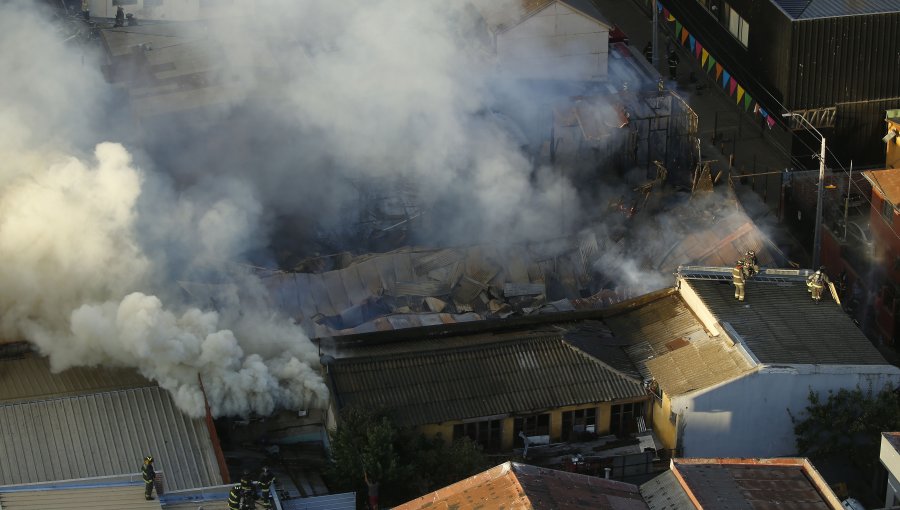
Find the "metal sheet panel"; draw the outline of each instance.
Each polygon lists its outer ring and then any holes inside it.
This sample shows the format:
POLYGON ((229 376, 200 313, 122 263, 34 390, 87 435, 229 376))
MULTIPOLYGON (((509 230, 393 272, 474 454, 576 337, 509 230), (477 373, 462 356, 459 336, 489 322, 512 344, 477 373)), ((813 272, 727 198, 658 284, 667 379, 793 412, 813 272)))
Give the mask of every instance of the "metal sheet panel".
POLYGON ((148 501, 144 499, 143 484, 139 483, 129 486, 100 487, 4 492, 0 488, 0 507, 4 510, 158 510, 162 507, 157 499, 148 501))
POLYGON ((294 499, 282 501, 281 504, 283 510, 355 510, 356 506, 356 492, 349 492, 351 493, 334 494, 322 496, 294 499))
POLYGON ((170 394, 157 386, 4 405, 0 406, 0 450, 8 453, 0 457, 0 485, 7 485, 117 475, 139 471, 142 458, 149 453, 155 457, 157 470, 164 471, 166 490, 174 490, 220 484, 221 479, 211 439, 204 420, 191 420, 177 409, 170 394))

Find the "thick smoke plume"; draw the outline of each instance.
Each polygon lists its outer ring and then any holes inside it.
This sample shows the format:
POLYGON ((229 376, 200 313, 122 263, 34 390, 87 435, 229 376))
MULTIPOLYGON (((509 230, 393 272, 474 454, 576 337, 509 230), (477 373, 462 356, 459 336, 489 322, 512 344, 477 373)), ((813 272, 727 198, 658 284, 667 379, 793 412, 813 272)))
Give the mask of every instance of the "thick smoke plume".
POLYGON ((298 408, 323 405, 328 392, 317 372, 317 351, 297 326, 259 307, 254 299, 224 303, 220 311, 205 311, 180 304, 173 280, 240 257, 244 250, 253 248, 262 208, 247 188, 224 181, 214 191, 175 194, 161 176, 138 170, 123 145, 101 141, 109 136, 102 127, 109 104, 103 97, 112 92, 104 83, 92 53, 68 49, 38 16, 42 14, 23 4, 1 4, 0 9, 0 66, 9 71, 0 87, 0 199, 0 314, 0 331, 6 339, 26 338, 48 356, 55 371, 80 364, 133 367, 171 392, 182 409, 193 417, 204 414, 201 378, 214 415, 269 414, 279 407, 298 408), (96 144, 92 154, 83 152, 96 144))

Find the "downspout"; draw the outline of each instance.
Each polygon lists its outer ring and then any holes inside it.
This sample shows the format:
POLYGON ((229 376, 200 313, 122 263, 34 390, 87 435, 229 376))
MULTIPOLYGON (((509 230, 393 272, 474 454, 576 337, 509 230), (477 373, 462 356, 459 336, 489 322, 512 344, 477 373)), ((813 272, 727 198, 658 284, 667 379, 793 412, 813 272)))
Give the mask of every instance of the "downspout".
POLYGON ((205 416, 205 420, 216 458, 223 484, 230 484, 230 478, 227 466, 212 416, 210 408, 202 381, 198 373, 198 379, 200 386, 201 392, 204 398, 205 416))

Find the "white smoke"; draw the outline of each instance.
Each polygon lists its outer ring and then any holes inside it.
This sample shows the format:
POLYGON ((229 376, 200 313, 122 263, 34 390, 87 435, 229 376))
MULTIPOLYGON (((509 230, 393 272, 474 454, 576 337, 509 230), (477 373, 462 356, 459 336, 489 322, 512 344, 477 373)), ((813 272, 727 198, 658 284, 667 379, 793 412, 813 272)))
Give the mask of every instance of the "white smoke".
POLYGON ((317 371, 317 351, 299 329, 287 320, 257 307, 256 301, 225 303, 221 312, 186 307, 177 302, 172 267, 182 267, 184 274, 237 258, 257 240, 262 206, 246 188, 224 180, 216 191, 174 194, 164 178, 137 170, 124 146, 106 142, 97 144, 92 158, 79 155, 78 146, 103 136, 96 110, 105 105, 101 98, 112 91, 101 81, 98 62, 64 47, 29 5, 3 3, 0 7, 0 66, 11 72, 0 85, 0 197, 0 331, 6 339, 25 338, 50 359, 54 371, 80 365, 131 366, 172 393, 179 407, 193 417, 205 413, 201 380, 213 415, 271 414, 275 409, 325 405, 328 392, 317 371), (165 307, 163 300, 172 300, 172 308, 165 307))

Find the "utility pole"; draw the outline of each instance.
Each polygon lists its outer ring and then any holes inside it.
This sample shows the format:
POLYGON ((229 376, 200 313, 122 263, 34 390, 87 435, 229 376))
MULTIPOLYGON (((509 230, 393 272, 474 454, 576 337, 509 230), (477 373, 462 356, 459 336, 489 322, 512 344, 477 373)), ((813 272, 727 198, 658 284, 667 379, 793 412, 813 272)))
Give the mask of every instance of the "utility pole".
POLYGON ((822 213, 824 189, 825 167, 826 139, 803 115, 792 112, 781 115, 784 117, 792 117, 806 123, 809 129, 816 133, 821 139, 821 146, 819 160, 819 177, 817 189, 817 204, 812 259, 812 269, 818 269, 820 264, 822 213))
POLYGON ((651 30, 652 52, 652 65, 657 71, 659 68, 658 36, 658 10, 655 1, 651 8, 652 13, 651 30))

